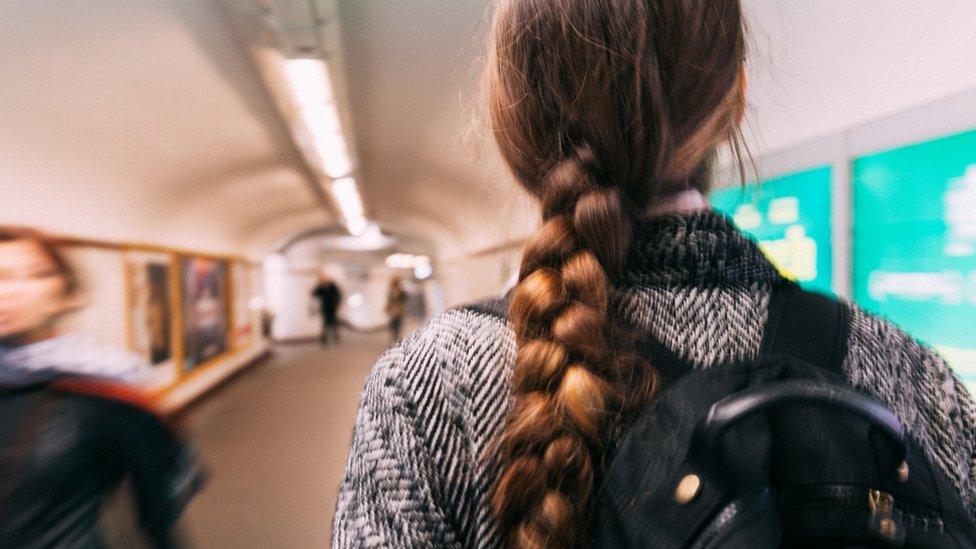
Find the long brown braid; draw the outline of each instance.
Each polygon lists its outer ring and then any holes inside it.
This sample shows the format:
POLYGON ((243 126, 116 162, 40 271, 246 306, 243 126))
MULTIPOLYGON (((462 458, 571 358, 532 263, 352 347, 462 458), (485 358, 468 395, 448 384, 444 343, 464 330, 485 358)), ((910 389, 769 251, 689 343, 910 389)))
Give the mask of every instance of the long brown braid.
POLYGON ((611 422, 623 412, 647 402, 655 388, 655 372, 620 334, 608 305, 613 281, 624 270, 639 215, 655 200, 687 188, 707 189, 707 163, 721 142, 738 143, 737 127, 743 108, 740 79, 744 48, 744 32, 739 0, 501 0, 496 8, 488 61, 488 97, 492 128, 501 153, 521 184, 541 201, 543 220, 541 228, 527 243, 509 311, 518 346, 512 382, 514 396, 496 452, 501 472, 493 493, 493 510, 510 547, 579 547, 587 544, 588 514, 611 422))

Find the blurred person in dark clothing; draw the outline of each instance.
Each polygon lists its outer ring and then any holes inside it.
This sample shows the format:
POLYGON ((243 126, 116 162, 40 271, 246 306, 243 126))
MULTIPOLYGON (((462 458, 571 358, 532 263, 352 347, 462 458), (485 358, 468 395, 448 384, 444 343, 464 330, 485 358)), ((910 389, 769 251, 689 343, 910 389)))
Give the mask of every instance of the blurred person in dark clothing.
POLYGON ((313 290, 312 295, 319 301, 323 325, 320 337, 320 341, 323 345, 327 344, 330 338, 337 344, 339 341, 339 322, 337 314, 338 309, 341 303, 342 294, 337 285, 329 278, 327 274, 323 273, 318 283, 313 290))
POLYGON ((176 527, 178 517, 202 483, 203 476, 192 452, 152 410, 150 392, 139 385, 149 370, 136 356, 87 342, 80 337, 58 334, 58 321, 63 315, 80 306, 79 284, 72 268, 50 240, 31 230, 0 227, 0 547, 64 547, 93 548, 106 546, 97 525, 104 506, 127 475, 130 479, 142 532, 155 547, 177 547, 183 544, 176 527))
POLYGON ((390 283, 385 310, 389 318, 389 326, 391 334, 391 342, 395 344, 400 340, 403 320, 406 310, 406 302, 407 296, 402 287, 402 280, 398 277, 394 277, 390 283))

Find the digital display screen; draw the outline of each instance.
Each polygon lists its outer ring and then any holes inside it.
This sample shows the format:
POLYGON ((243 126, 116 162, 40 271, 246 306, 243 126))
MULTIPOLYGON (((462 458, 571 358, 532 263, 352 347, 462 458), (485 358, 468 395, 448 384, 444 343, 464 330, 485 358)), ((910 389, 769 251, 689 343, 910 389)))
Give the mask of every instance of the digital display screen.
POLYGON ((763 181, 764 182, 713 192, 710 198, 713 207, 729 215, 741 230, 756 239, 766 256, 775 264, 782 274, 808 289, 825 293, 831 293, 832 271, 831 220, 831 167, 821 167, 763 181))
POLYGON ((919 339, 935 347, 948 361, 971 390, 976 389, 976 131, 974 131, 857 158, 853 164, 854 216, 853 247, 853 278, 854 298, 862 306, 891 320, 919 339))

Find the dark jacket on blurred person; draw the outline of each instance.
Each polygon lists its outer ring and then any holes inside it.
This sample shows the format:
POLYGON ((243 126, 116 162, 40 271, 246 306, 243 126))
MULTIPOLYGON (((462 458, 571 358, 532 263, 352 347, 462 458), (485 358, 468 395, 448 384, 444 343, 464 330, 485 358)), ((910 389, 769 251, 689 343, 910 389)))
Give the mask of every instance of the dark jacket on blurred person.
POLYGON ((201 485, 203 477, 192 452, 149 408, 147 394, 124 382, 139 377, 137 364, 128 355, 99 346, 82 344, 71 336, 61 336, 35 343, 13 347, 0 345, 0 537, 0 547, 41 547, 96 548, 105 546, 97 526, 106 502, 127 475, 131 480, 137 513, 144 533, 156 548, 179 546, 173 527, 182 510, 201 485))
POLYGON ((342 297, 341 292, 336 284, 330 280, 322 280, 317 284, 313 290, 312 295, 319 300, 323 320, 328 324, 335 324, 337 321, 337 313, 342 297))
MULTIPOLYGON (((516 338, 507 320, 508 300, 497 298, 453 310, 436 317, 381 358, 366 381, 345 476, 338 496, 333 535, 333 547, 498 547, 504 544, 491 509, 492 487, 500 473, 490 457, 492 445, 499 438, 512 397, 511 376, 515 360, 516 338)), ((730 363, 755 359, 759 354, 772 288, 789 283, 763 255, 756 244, 738 231, 726 217, 711 210, 687 215, 669 215, 644 222, 636 236, 625 273, 615 281, 611 304, 615 316, 648 336, 642 347, 673 353, 698 369, 719 368, 730 363)), ((848 352, 842 366, 849 385, 892 409, 926 453, 926 458, 948 476, 972 512, 976 495, 976 408, 970 395, 942 358, 891 324, 849 304, 852 320, 848 352)))

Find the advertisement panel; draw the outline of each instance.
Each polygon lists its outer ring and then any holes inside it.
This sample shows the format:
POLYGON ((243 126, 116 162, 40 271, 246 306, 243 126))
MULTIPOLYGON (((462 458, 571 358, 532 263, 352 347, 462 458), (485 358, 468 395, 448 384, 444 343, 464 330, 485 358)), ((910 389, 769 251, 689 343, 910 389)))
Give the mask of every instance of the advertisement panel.
POLYGON ((172 303, 170 292, 170 277, 171 257, 167 254, 157 254, 142 252, 128 252, 126 258, 128 301, 128 347, 154 366, 171 366, 173 362, 172 303))
POLYGON ((181 266, 184 344, 184 370, 190 371, 205 362, 227 351, 229 347, 228 320, 227 263, 223 261, 195 257, 181 259, 181 266))
POLYGON ((884 315, 920 339, 936 347, 971 388, 976 388, 976 130, 859 158, 853 164, 854 200, 854 245, 853 278, 855 300, 868 310, 884 315))
POLYGON ((831 167, 820 167, 795 173, 738 188, 715 191, 710 198, 713 207, 731 216, 739 228, 757 240, 762 250, 786 277, 795 280, 808 289, 827 293, 831 292, 832 269, 831 220, 831 167))

